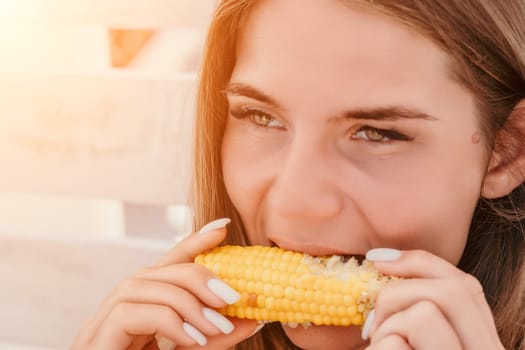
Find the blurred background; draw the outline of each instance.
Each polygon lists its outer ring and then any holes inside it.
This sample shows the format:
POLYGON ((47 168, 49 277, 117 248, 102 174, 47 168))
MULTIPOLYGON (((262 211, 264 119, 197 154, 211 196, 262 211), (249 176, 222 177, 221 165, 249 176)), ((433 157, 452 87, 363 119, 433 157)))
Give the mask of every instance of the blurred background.
POLYGON ((206 31, 216 0, 0 0, 0 333, 0 349, 36 350, 67 349, 82 321, 86 319, 117 282, 141 267, 154 263, 184 234, 191 231, 192 213, 189 197, 192 129, 196 78, 206 31))

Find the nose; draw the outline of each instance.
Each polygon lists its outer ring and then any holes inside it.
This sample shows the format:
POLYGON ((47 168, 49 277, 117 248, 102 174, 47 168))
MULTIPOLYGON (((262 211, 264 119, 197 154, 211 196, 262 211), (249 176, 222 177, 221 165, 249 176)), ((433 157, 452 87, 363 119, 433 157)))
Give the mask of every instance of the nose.
POLYGON ((288 219, 296 219, 317 220, 326 219, 337 216, 342 210, 344 202, 342 194, 337 185, 337 171, 332 161, 334 155, 330 155, 328 151, 324 151, 321 147, 304 146, 298 142, 290 145, 288 151, 279 162, 275 170, 275 176, 268 193, 267 203, 273 215, 288 219))

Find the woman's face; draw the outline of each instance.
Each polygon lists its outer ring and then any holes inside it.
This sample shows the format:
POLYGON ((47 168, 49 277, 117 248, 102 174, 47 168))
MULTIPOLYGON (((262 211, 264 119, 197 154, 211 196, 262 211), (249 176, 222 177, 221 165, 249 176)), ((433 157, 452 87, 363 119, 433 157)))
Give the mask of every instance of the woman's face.
MULTIPOLYGON (((239 213, 252 244, 274 245, 315 255, 336 254, 364 255, 370 248, 425 249, 455 264, 462 255, 472 214, 479 196, 486 164, 473 95, 454 80, 448 56, 429 40, 401 23, 372 11, 346 5, 340 1, 268 0, 256 5, 243 28, 237 50, 237 61, 226 91, 229 103, 229 112, 222 150, 224 180, 229 196, 239 213)), ((299 327, 285 330, 293 342, 306 349, 353 349, 361 346, 360 329, 353 327, 299 327)))

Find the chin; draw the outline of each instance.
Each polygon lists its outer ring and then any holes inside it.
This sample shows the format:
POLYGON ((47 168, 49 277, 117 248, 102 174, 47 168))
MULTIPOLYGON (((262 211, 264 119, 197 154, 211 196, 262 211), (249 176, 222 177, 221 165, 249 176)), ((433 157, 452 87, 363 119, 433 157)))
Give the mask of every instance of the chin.
POLYGON ((316 326, 311 326, 307 328, 300 326, 293 328, 283 325, 283 329, 287 336, 296 345, 305 350, 358 350, 366 348, 368 341, 363 341, 361 337, 361 328, 359 327, 316 326))

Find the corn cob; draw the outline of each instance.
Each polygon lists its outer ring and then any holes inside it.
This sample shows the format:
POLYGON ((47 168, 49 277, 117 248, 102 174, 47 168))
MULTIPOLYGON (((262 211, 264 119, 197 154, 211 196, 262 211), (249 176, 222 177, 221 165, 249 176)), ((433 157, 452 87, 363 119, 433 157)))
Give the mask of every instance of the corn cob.
POLYGON ((241 298, 237 303, 227 306, 219 311, 225 315, 234 317, 253 319, 265 322, 278 321, 293 326, 298 324, 309 325, 336 325, 341 326, 362 325, 366 316, 373 306, 377 292, 391 278, 379 274, 370 262, 364 261, 361 265, 354 257, 345 262, 343 256, 315 257, 274 247, 252 246, 247 247, 235 246, 224 246, 215 248, 196 257, 195 262, 204 265, 221 278, 241 294, 241 298))

